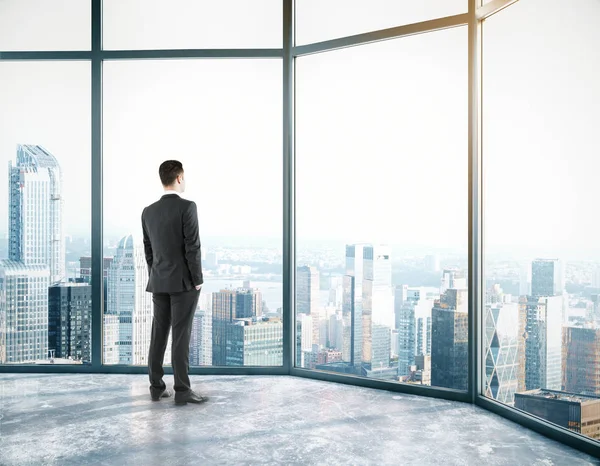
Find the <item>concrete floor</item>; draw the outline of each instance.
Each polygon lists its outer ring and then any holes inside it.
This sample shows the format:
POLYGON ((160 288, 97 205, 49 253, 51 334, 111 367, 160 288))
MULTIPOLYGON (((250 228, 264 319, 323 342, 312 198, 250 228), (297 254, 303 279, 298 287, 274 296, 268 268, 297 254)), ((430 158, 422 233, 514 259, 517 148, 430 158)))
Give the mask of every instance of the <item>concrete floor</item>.
POLYGON ((246 464, 312 464, 335 465, 349 464, 438 465, 599 465, 594 459, 471 405, 290 377, 197 376, 192 378, 196 388, 211 398, 206 405, 175 406, 172 400, 150 402, 145 376, 131 375, 0 375, 0 465, 181 465, 246 464))

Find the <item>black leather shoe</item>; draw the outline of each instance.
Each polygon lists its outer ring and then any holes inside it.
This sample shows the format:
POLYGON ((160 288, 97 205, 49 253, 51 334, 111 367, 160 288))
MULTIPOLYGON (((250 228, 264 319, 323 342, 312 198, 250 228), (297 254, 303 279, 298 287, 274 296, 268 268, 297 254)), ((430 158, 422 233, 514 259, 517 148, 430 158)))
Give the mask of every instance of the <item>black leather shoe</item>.
POLYGON ((164 398, 168 398, 172 396, 172 392, 166 388, 162 390, 155 390, 154 388, 150 388, 151 396, 152 401, 160 401, 160 399, 164 398))
POLYGON ((199 404, 207 401, 208 398, 197 393, 192 390, 185 392, 175 392, 175 404, 180 405, 184 405, 188 403, 192 403, 199 404))

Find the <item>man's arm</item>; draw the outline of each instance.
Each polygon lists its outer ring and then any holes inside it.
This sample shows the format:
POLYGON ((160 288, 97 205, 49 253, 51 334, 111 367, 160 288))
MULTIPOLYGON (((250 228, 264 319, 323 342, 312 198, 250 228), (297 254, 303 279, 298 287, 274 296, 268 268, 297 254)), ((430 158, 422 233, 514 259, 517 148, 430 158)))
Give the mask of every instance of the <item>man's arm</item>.
POLYGON ((199 236, 197 209, 195 202, 190 202, 184 212, 183 217, 183 229, 185 249, 185 255, 188 267, 192 277, 193 285, 198 289, 203 283, 203 278, 201 260, 201 246, 199 236))
POLYGON ((149 274, 152 265, 153 259, 153 254, 150 239, 146 227, 144 218, 146 210, 145 208, 142 213, 142 218, 143 240, 144 248, 146 261, 148 266, 148 270, 149 274))

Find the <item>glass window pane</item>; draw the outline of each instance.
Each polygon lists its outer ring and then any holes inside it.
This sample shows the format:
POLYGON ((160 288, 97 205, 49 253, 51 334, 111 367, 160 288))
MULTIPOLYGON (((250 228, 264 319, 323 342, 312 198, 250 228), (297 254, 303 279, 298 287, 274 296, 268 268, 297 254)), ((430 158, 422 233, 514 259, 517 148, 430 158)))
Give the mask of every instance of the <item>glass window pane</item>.
POLYGON ((403 25, 459 14, 466 13, 468 9, 468 0, 413 0, 407 1, 387 0, 296 0, 296 44, 301 45, 403 25))
POLYGON ((139 49, 250 48, 282 48, 282 2, 278 0, 171 0, 167 2, 156 0, 103 0, 103 48, 108 50, 123 49, 133 50, 139 49))
POLYGON ((0 176, 2 187, 0 192, 0 364, 85 364, 91 362, 91 288, 89 276, 81 273, 80 258, 90 255, 91 199, 90 183, 91 133, 90 62, 1 62, 0 67, 0 176))
POLYGON ((91 0, 0 0, 0 51, 40 51, 91 50, 91 0))
POLYGON ((298 242, 296 366, 403 382, 467 390, 467 192, 467 28, 458 28, 299 58, 297 62, 296 132, 297 162, 297 228, 298 242))
POLYGON ((486 395, 571 430, 600 440, 600 257, 598 253, 597 174, 600 170, 598 154, 597 130, 600 124, 600 88, 598 84, 600 60, 596 45, 600 42, 600 3, 594 0, 578 0, 576 5, 559 1, 532 0, 519 2, 486 20, 484 25, 483 150, 485 201, 485 327, 486 395))
POLYGON ((282 138, 282 68, 280 60, 171 60, 157 61, 106 62, 104 70, 104 214, 105 254, 107 262, 107 303, 105 319, 104 361, 108 364, 146 365, 152 319, 152 296, 145 292, 148 272, 140 242, 142 233, 141 216, 143 208, 159 199, 163 192, 158 174, 159 165, 165 160, 176 159, 183 163, 187 188, 184 197, 197 203, 203 258, 204 283, 193 325, 191 352, 191 365, 281 366, 283 362, 282 287, 282 138))

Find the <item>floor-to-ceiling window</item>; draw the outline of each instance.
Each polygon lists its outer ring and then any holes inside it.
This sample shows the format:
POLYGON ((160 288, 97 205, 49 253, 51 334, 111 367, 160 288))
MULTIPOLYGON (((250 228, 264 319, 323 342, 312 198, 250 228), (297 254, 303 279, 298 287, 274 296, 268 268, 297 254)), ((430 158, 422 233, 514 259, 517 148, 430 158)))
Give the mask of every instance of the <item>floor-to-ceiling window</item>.
POLYGON ((296 366, 384 380, 467 391, 468 362, 467 157, 467 27, 460 27, 301 57, 296 60, 296 166, 297 250, 296 313, 297 325, 296 366))
POLYGON ((485 271, 483 313, 485 396, 594 439, 600 439, 600 256, 596 207, 597 174, 600 168, 597 129, 600 123, 599 44, 600 3, 594 0, 580 0, 573 2, 523 0, 486 20, 483 25, 482 135, 484 184, 483 214, 485 271))

